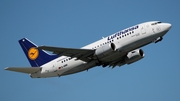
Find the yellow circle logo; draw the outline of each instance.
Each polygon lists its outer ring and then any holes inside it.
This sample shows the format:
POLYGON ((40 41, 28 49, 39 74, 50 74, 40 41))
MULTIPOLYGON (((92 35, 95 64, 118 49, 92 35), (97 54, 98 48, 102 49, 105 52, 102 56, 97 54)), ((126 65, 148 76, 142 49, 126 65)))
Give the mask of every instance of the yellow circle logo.
POLYGON ((33 47, 29 49, 28 53, 28 57, 32 60, 34 60, 38 57, 39 53, 38 49, 37 49, 34 47, 33 47))

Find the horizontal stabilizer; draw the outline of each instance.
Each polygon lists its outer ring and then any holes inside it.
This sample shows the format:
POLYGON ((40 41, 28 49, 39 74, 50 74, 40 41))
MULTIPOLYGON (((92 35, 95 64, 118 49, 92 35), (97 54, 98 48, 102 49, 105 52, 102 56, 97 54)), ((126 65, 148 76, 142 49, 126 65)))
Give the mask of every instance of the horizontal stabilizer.
POLYGON ((4 69, 6 70, 18 72, 25 73, 29 74, 34 73, 42 69, 40 68, 42 67, 34 67, 36 68, 32 67, 34 68, 30 67, 8 67, 4 69))

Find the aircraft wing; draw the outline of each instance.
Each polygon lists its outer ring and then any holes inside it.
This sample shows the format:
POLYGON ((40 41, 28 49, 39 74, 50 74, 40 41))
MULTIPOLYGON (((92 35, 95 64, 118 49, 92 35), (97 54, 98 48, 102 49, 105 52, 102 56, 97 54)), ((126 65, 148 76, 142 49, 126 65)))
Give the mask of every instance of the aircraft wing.
POLYGON ((42 67, 8 67, 4 69, 6 70, 18 72, 29 74, 34 73, 42 69, 40 68, 42 67))
POLYGON ((55 47, 47 46, 39 46, 38 49, 43 49, 44 50, 54 52, 52 53, 57 54, 61 56, 62 55, 72 57, 76 57, 78 59, 88 62, 93 59, 91 58, 91 56, 92 58, 95 52, 95 50, 89 49, 82 49, 68 48, 55 47))

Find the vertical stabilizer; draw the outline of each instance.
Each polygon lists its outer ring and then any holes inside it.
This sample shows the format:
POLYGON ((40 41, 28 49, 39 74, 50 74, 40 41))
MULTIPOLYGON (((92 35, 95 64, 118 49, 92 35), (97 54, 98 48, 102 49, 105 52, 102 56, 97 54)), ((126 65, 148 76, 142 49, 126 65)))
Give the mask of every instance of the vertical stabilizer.
POLYGON ((23 50, 30 63, 32 67, 39 67, 46 63, 47 63, 53 60, 59 56, 57 55, 51 55, 47 53, 43 50, 37 48, 37 45, 36 45, 32 42, 26 38, 22 38, 24 39, 19 40, 19 43, 23 50))

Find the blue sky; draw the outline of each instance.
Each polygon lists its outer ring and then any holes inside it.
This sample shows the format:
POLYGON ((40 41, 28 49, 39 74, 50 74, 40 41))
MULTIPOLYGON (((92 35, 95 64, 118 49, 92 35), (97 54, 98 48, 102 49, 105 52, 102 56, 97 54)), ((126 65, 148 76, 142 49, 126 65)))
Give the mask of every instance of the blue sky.
POLYGON ((70 1, 64 0, 55 0, 51 1, 43 0, 0 0, 0 42, 1 50, 0 54, 1 58, 0 81, 0 97, 2 101, 50 101, 60 100, 63 101, 70 101, 74 100, 79 101, 153 101, 180 101, 180 76, 179 53, 180 49, 179 32, 180 14, 179 10, 180 8, 178 0, 131 0, 100 0, 93 1, 79 0, 70 1), (163 22, 168 22, 173 25, 171 30, 164 36, 164 40, 156 44, 153 43, 142 48, 146 54, 145 58, 131 65, 126 65, 112 69, 108 68, 96 67, 88 71, 58 78, 34 79, 30 78, 29 75, 13 72, 5 71, 4 68, 10 66, 16 66, 25 67, 30 65, 18 43, 18 40, 24 37, 28 38, 35 43, 39 45, 46 45, 62 47, 80 48, 85 45, 100 39, 113 33, 136 24, 154 20, 159 20, 163 22))

